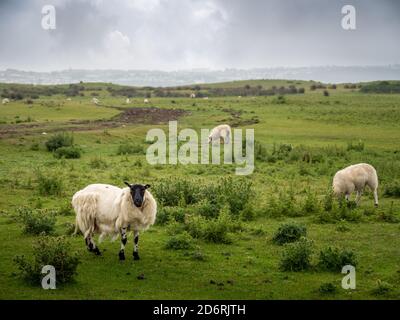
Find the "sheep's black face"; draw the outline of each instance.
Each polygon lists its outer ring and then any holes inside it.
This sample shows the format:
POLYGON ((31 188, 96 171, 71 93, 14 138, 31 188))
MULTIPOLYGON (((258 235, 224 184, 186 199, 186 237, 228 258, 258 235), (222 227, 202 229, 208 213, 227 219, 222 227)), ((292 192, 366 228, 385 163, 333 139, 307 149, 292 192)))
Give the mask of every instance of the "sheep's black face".
POLYGON ((135 206, 139 208, 143 205, 145 193, 146 189, 147 189, 151 186, 147 184, 145 185, 136 184, 132 185, 126 182, 125 182, 130 188, 130 190, 133 202, 135 206))

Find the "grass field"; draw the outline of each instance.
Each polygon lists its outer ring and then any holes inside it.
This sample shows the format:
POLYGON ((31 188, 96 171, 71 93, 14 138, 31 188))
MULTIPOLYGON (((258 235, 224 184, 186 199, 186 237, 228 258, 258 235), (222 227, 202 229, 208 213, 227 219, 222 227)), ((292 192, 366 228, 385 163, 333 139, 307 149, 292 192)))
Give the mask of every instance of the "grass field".
MULTIPOLYGON (((70 101, 62 94, 47 96, 41 95, 28 104, 22 99, 0 106, 0 299, 400 299, 400 177, 400 94, 363 93, 340 86, 336 89, 327 89, 330 95, 324 96, 323 90, 309 90, 311 83, 302 81, 294 84, 306 88, 305 94, 289 94, 281 98, 275 96, 231 96, 202 98, 164 97, 150 98, 150 104, 144 104, 143 97, 133 97, 128 105, 124 96, 110 94, 106 89, 110 84, 91 84, 78 96, 73 96, 70 101), (66 236, 81 260, 74 281, 51 290, 43 290, 39 284, 33 285, 14 275, 18 271, 13 258, 18 255, 32 256, 32 245, 39 236, 24 234, 22 224, 15 216, 19 208, 26 206, 33 209, 67 210, 73 193, 91 183, 109 183, 122 187, 124 180, 151 185, 152 195, 159 196, 162 183, 170 186, 170 194, 174 194, 172 182, 186 181, 191 189, 219 184, 225 177, 236 183, 251 184, 251 193, 245 217, 242 207, 239 213, 230 215, 232 222, 241 226, 228 232, 229 243, 217 243, 195 236, 190 238, 190 248, 178 250, 165 247, 171 238, 179 234, 186 222, 169 216, 169 222, 159 222, 142 234, 139 242, 141 261, 132 261, 132 234, 128 239, 127 261, 118 261, 119 241, 105 241, 99 245, 104 254, 98 257, 87 252, 82 236, 66 236), (254 128, 256 142, 260 147, 256 153, 255 171, 250 175, 241 177, 234 175, 236 165, 148 165, 145 155, 147 130, 154 128, 169 129, 164 116, 147 117, 145 109, 134 119, 124 121, 119 115, 130 108, 151 108, 165 109, 166 118, 178 109, 187 111, 178 118, 179 129, 192 128, 199 132, 201 128, 211 128, 220 123, 229 123, 241 129, 254 128), (378 170, 380 206, 374 210, 372 194, 366 190, 359 208, 350 209, 338 218, 326 219, 329 215, 324 204, 334 173, 345 166, 361 162, 370 163, 378 170), (310 267, 299 272, 283 271, 279 265, 286 247, 274 244, 272 239, 280 225, 292 222, 306 226, 308 239, 314 241, 310 267), (357 258, 356 275, 357 286, 355 290, 345 290, 340 286, 344 274, 318 269, 319 252, 330 246, 353 251, 357 258), (72 133, 75 144, 82 152, 80 159, 56 158, 53 153, 46 150, 45 143, 52 135, 63 131, 72 133), (58 194, 40 193, 41 175, 60 183, 58 194), (330 282, 336 290, 326 293, 320 287, 330 282), (100 107, 91 103, 93 91, 101 102, 100 107), (136 146, 131 150, 120 152, 122 144, 136 146)), ((178 202, 173 209, 159 202, 161 214, 181 210, 185 216, 202 215, 202 203, 178 202)), ((294 82, 258 80, 253 81, 206 85, 213 88, 246 85, 268 87, 286 85, 294 82)), ((56 216, 55 235, 66 235, 74 220, 73 212, 56 216)), ((2 83, 0 89, 13 87, 2 83)), ((228 211, 233 209, 228 198, 228 211)))

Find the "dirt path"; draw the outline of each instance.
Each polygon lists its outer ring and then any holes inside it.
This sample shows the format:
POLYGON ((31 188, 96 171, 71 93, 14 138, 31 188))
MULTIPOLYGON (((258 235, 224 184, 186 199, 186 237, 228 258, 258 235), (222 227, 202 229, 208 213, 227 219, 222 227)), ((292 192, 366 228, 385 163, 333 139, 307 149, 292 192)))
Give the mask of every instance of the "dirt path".
POLYGON ((176 120, 180 117, 190 114, 190 112, 182 109, 163 109, 155 107, 139 107, 125 109, 119 114, 108 120, 72 120, 62 123, 26 123, 6 125, 0 125, 0 138, 8 137, 16 135, 29 135, 43 132, 72 131, 85 131, 119 127, 123 125, 127 125, 136 123, 141 124, 161 124, 169 121, 176 120))

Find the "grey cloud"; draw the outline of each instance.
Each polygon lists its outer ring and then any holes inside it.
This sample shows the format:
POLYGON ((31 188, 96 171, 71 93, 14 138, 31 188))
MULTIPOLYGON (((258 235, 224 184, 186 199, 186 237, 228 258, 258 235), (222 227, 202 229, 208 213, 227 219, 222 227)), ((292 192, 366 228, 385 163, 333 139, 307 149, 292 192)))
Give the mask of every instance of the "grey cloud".
POLYGON ((219 68, 234 67, 238 68, 319 65, 376 65, 400 63, 400 43, 397 38, 400 31, 400 2, 395 0, 345 0, 250 0, 36 0, 29 1, 14 0, 2 0, 0 4, 0 42, 8 44, 0 48, 0 69, 11 68, 42 70, 73 68, 87 68, 154 69, 219 68), (57 11, 57 29, 50 32, 40 28, 41 8, 43 4, 54 4, 57 11), (357 9, 357 31, 344 31, 340 26, 342 6, 350 2, 357 9))

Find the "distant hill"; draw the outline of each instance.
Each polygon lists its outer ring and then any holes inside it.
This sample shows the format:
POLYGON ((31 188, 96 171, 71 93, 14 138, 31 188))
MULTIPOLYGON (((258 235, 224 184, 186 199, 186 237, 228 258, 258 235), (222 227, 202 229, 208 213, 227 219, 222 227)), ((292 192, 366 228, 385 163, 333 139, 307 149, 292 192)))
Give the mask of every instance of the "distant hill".
POLYGON ((227 69, 223 70, 181 70, 175 71, 139 70, 76 70, 72 69, 68 70, 49 72, 42 72, 24 71, 9 69, 0 72, 0 82, 13 83, 42 84, 62 84, 77 83, 81 81, 88 82, 103 82, 119 84, 123 85, 163 87, 168 86, 178 86, 203 83, 216 83, 247 80, 252 79, 259 80, 264 79, 313 80, 328 83, 348 83, 363 82, 381 80, 400 80, 400 65, 391 65, 387 66, 350 66, 348 67, 338 66, 284 68, 227 69))

